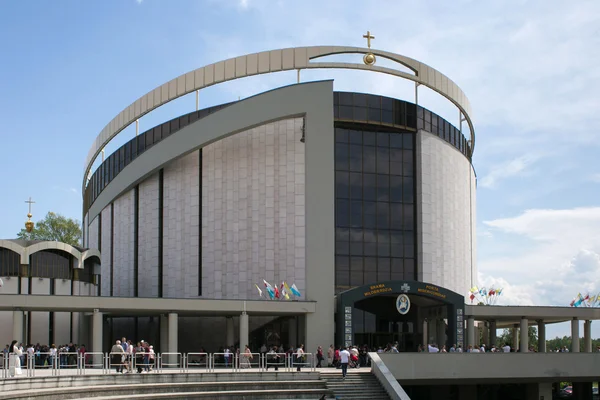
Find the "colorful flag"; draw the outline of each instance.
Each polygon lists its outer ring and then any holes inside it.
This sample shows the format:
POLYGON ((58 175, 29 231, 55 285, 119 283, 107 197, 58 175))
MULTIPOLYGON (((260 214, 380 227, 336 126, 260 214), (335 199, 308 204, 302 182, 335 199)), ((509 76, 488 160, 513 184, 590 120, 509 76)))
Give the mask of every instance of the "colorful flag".
POLYGON ((470 300, 473 301, 475 297, 475 295, 473 294, 470 295, 470 300))
POLYGON ((284 281, 283 283, 285 288, 287 292, 288 293, 292 293, 292 291, 288 284, 286 284, 288 283, 284 281))
POLYGON ((297 288, 295 284, 293 284, 290 289, 291 289, 292 292, 294 296, 299 297, 301 297, 301 294, 297 288))
POLYGON ((258 287, 259 286, 255 284, 256 287, 258 291, 259 295, 259 297, 263 297, 263 293, 262 290, 258 287))
POLYGON ((280 293, 276 285, 274 288, 274 292, 275 298, 279 299, 280 297, 280 293))
POLYGON ((503 288, 501 288, 497 290, 496 293, 498 296, 501 295, 501 294, 503 290, 503 288))
POLYGON ((264 284, 268 294, 269 294, 270 299, 273 299, 275 295, 273 288, 267 281, 263 279, 264 284))
POLYGON ((287 300, 289 300, 289 296, 285 288, 285 284, 283 283, 282 282, 280 290, 281 296, 287 300))

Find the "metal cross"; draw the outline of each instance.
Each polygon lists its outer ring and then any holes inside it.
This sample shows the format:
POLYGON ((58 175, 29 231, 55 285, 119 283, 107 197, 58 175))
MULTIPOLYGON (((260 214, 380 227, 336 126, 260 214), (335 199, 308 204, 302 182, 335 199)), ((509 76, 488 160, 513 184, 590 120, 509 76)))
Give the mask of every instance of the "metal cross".
POLYGON ((35 202, 34 200, 33 202, 30 196, 28 201, 26 201, 24 202, 29 204, 29 214, 31 214, 31 208, 32 204, 36 203, 35 202))
POLYGON ((410 286, 408 284, 404 283, 401 287, 400 289, 405 293, 408 293, 406 292, 410 291, 410 286))
POLYGON ((363 35, 363 38, 367 39, 368 48, 372 47, 371 46, 371 39, 375 39, 375 37, 371 35, 370 31, 367 31, 366 35, 363 35))

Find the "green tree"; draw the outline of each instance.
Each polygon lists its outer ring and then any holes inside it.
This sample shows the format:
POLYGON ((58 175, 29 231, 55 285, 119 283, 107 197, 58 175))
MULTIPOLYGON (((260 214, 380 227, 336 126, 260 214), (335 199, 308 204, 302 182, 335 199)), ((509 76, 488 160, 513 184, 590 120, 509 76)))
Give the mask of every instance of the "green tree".
MULTIPOLYGON (((502 333, 497 338, 497 346, 502 346, 505 342, 512 347, 513 340, 512 329, 504 329, 502 333)), ((533 347, 537 350, 538 344, 538 336, 536 327, 530 326, 528 329, 528 337, 529 347, 533 347)))
POLYGON ((36 223, 32 231, 28 232, 23 228, 17 235, 18 238, 28 240, 37 240, 56 241, 66 243, 75 246, 79 246, 82 234, 79 221, 69 218, 63 216, 49 211, 44 218, 36 223))

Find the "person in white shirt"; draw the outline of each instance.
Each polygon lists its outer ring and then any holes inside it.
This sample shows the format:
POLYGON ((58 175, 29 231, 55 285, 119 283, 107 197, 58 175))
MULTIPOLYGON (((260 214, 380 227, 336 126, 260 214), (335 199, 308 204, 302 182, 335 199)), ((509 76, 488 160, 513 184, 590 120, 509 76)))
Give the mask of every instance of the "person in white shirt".
POLYGON ((340 358, 341 364, 342 374, 344 381, 347 374, 347 370, 350 356, 350 354, 346 348, 344 348, 340 353, 340 358))
POLYGON ((505 353, 510 353, 511 349, 511 348, 506 342, 505 345, 502 347, 502 351, 505 353))
POLYGON ((437 353, 439 352, 439 348, 437 348, 435 344, 431 345, 430 343, 428 346, 428 352, 431 353, 437 353))
POLYGON ((482 344, 480 350, 480 352, 485 353, 486 351, 486 349, 485 344, 482 344))
POLYGON ((296 352, 297 368, 298 373, 300 370, 301 372, 301 367, 304 362, 304 345, 302 344, 297 348, 296 352))

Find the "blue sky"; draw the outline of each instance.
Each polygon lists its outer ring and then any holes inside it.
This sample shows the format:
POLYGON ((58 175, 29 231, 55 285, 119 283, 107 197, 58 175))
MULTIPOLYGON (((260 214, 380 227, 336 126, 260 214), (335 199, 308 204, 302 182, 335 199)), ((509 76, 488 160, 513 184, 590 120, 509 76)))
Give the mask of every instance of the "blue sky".
MULTIPOLYGON (((14 237, 26 221, 26 197, 33 196, 35 220, 50 210, 81 219, 81 182, 85 157, 94 138, 111 118, 141 95, 176 76, 212 62, 257 51, 294 46, 326 44, 364 46, 362 35, 368 28, 375 36, 373 47, 403 54, 429 64, 449 76, 465 91, 473 106, 477 140, 474 163, 478 177, 477 248, 480 285, 505 287, 500 304, 566 305, 577 292, 600 293, 600 168, 597 135, 600 118, 600 3, 592 0, 570 3, 552 0, 491 2, 471 1, 303 1, 215 0, 197 1, 121 0, 48 2, 47 1, 0 2, 2 49, 0 68, 0 164, 2 183, 0 202, 0 238, 14 237)), ((414 100, 412 84, 390 77, 356 71, 303 71, 302 80, 334 78, 336 90, 356 90, 414 100)), ((295 82, 295 72, 241 79, 201 91, 201 108, 295 82)), ((195 108, 194 95, 186 96, 141 119, 141 131, 195 108)), ((457 112, 446 100, 424 88, 420 93, 419 102, 457 124, 457 112)), ((107 147, 108 154, 135 134, 132 125, 107 147)), ((569 333, 567 325, 548 328, 548 335, 569 333)), ((600 322, 593 327, 594 337, 600 336, 600 322)))

